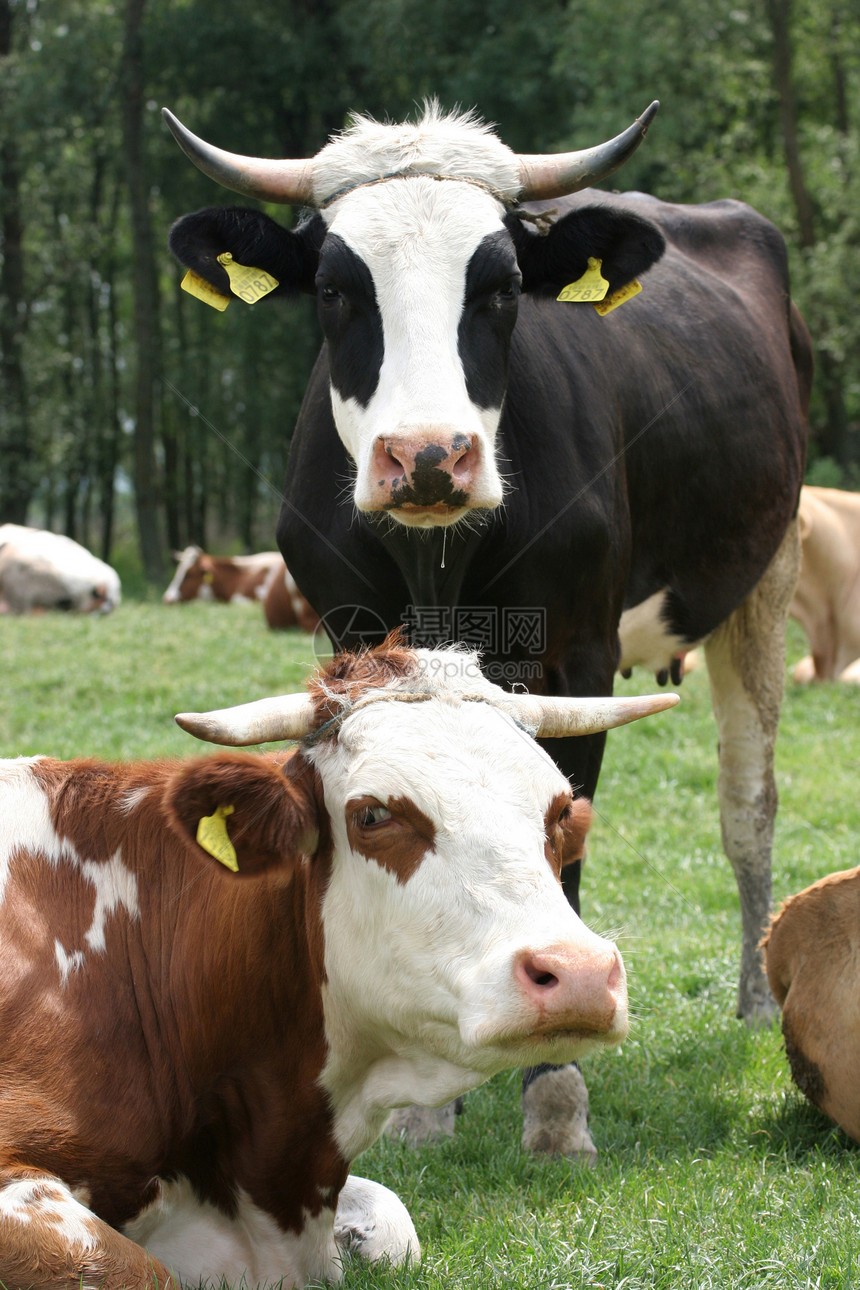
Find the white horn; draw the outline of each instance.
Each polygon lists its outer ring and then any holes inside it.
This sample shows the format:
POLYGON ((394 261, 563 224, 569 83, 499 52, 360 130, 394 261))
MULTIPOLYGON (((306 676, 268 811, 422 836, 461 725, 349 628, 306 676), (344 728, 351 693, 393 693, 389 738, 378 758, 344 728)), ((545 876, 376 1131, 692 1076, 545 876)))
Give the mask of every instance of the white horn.
POLYGON ((182 713, 175 717, 177 724, 195 737, 213 743, 238 747, 267 742, 301 739, 310 731, 315 712, 314 705, 307 694, 299 693, 270 698, 207 713, 182 713))
POLYGON ((530 728, 536 728, 536 737, 545 738, 592 734, 604 731, 674 707, 681 700, 679 695, 670 692, 657 695, 628 697, 558 698, 517 694, 505 695, 501 701, 520 722, 530 728))

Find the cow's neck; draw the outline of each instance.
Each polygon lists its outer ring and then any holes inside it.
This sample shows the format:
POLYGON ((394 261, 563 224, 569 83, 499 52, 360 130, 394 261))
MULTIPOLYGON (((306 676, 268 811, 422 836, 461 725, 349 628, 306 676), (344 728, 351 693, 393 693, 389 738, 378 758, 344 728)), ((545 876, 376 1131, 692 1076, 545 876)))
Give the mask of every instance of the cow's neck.
POLYGON ((439 1106, 485 1081, 486 1075, 432 1055, 423 1044, 412 1044, 403 1036, 377 1034, 375 1038, 368 1038, 372 1028, 355 1022, 360 1011, 351 999, 338 999, 336 985, 330 981, 324 990, 328 1057, 319 1082, 327 1092, 332 1113, 334 1137, 343 1159, 352 1160, 378 1138, 392 1109, 411 1104, 439 1106))
POLYGON ((380 537, 395 561, 407 585, 413 606, 427 608, 453 608, 459 604, 462 588, 472 557, 484 538, 484 524, 478 521, 474 526, 439 528, 428 531, 411 529, 396 523, 380 537))

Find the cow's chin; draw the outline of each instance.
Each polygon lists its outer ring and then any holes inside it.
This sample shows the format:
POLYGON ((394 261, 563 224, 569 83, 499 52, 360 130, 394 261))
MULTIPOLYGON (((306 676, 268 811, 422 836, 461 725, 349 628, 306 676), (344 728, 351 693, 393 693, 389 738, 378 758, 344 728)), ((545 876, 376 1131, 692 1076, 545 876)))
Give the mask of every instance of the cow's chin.
POLYGON ((406 527, 425 529, 453 526, 470 513, 471 508, 463 506, 455 507, 439 504, 423 507, 416 504, 408 504, 398 507, 386 508, 384 513, 406 527))
POLYGON ((492 1065, 497 1069, 533 1066, 544 1064, 561 1065, 578 1060, 597 1050, 616 1047, 624 1042, 629 1028, 624 1016, 607 1032, 565 1031, 518 1033, 511 1031, 481 1037, 473 1057, 474 1066, 492 1065))

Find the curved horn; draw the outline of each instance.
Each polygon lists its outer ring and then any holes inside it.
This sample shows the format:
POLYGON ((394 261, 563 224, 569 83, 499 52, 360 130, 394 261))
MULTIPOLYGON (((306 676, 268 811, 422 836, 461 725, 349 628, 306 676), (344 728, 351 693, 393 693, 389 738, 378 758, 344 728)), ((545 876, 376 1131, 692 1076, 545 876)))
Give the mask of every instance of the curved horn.
POLYGON ((536 729, 536 737, 549 738, 598 733, 673 707, 681 700, 675 692, 657 695, 629 697, 555 698, 518 694, 505 695, 495 701, 506 708, 523 724, 536 729))
POLYGON ((195 737, 212 743, 240 747, 259 743, 298 739, 309 733, 314 715, 314 705, 307 694, 301 693, 271 698, 206 713, 182 713, 175 717, 177 724, 195 737))
POLYGON ((229 189, 265 201, 283 204, 307 204, 313 200, 313 162, 304 160, 282 160, 247 157, 224 151, 207 143, 188 130, 167 108, 162 108, 162 115, 181 148, 197 167, 216 182, 229 189))
POLYGON ((544 155, 520 155, 518 159, 521 185, 519 201, 547 199, 571 194, 600 181, 624 163, 639 146, 659 108, 659 101, 655 100, 624 132, 601 145, 569 153, 544 155))

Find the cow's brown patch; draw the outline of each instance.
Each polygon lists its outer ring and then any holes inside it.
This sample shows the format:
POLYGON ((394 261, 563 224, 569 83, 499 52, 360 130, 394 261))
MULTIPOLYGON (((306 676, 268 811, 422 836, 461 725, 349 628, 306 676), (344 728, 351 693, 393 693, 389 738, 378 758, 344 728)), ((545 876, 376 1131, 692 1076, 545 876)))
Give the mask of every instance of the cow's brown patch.
POLYGON ((584 798, 573 799, 570 793, 560 793, 554 797, 545 813, 545 853, 548 863, 558 876, 565 865, 581 860, 584 853, 585 841, 591 822, 592 815, 590 803, 584 798))
POLYGON ((415 652, 403 643, 402 630, 398 629, 388 635, 381 645, 353 652, 347 652, 336 655, 327 668, 312 680, 308 688, 316 710, 314 724, 315 729, 342 711, 344 704, 354 703, 368 691, 382 688, 397 680, 417 674, 418 662, 415 652))
MULTIPOLYGON (((331 839, 314 768, 297 755, 257 758, 264 786, 277 776, 279 809, 254 839, 263 852, 278 850, 287 824, 303 836, 310 813, 319 829, 318 852, 287 857, 293 878, 285 883, 282 867, 241 882, 195 847, 182 843, 168 824, 167 790, 190 764, 168 763, 112 767, 96 763, 36 762, 33 774, 47 796, 55 828, 86 859, 108 859, 121 847, 122 862, 137 879, 141 916, 132 920, 113 914, 105 921, 106 949, 86 948, 85 962, 63 982, 55 955, 55 938, 74 951, 93 916, 93 891, 72 866, 51 864, 39 851, 16 854, 0 912, 0 936, 9 949, 0 968, 0 1025, 11 1056, 5 1078, 15 1095, 0 1099, 0 1170, 42 1169, 90 1192, 93 1215, 118 1229, 155 1199, 158 1177, 187 1176, 197 1195, 229 1213, 239 1186, 285 1230, 299 1231, 341 1188, 349 1170, 335 1141, 331 1108, 318 1080, 327 1056, 321 989, 325 960, 320 906, 331 865, 331 839)), ((131 1262, 113 1279, 111 1258, 85 1281, 113 1287, 146 1284, 131 1262)), ((27 1262, 2 1262, 8 1245, 0 1231, 0 1278, 11 1284, 31 1285, 27 1262)), ((73 1267, 62 1283, 79 1283, 73 1267)), ((236 774, 227 754, 226 779, 236 774)))
POLYGON ((436 832, 434 823, 412 800, 405 796, 395 797, 382 804, 377 798, 365 796, 352 799, 346 804, 346 820, 349 843, 353 850, 378 864, 394 875, 400 884, 405 884, 416 871, 426 854, 434 849, 436 832), (391 817, 378 823, 368 822, 372 809, 385 806, 391 817))

